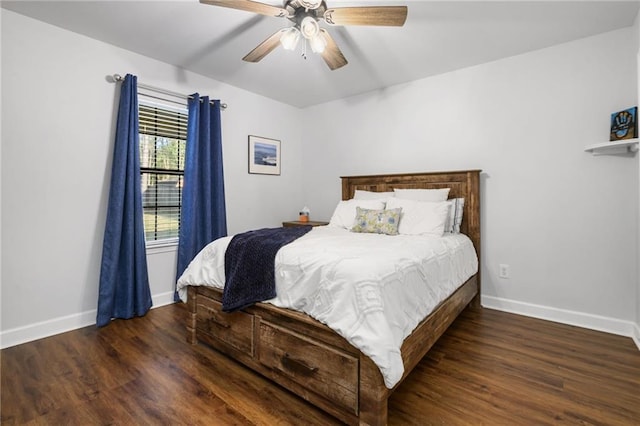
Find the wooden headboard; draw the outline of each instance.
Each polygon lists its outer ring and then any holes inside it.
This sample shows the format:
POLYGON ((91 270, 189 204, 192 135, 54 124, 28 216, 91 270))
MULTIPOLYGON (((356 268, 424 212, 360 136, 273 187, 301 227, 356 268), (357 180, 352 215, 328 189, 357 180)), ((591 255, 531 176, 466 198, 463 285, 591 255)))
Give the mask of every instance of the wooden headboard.
POLYGON ((479 177, 481 170, 464 170, 466 171, 413 173, 378 175, 354 176, 342 176, 342 199, 347 200, 353 198, 356 189, 377 192, 386 192, 391 191, 395 188, 405 189, 414 188, 434 189, 443 188, 450 188, 449 198, 465 198, 463 220, 461 227, 461 232, 467 235, 472 241, 480 260, 480 190, 479 177))

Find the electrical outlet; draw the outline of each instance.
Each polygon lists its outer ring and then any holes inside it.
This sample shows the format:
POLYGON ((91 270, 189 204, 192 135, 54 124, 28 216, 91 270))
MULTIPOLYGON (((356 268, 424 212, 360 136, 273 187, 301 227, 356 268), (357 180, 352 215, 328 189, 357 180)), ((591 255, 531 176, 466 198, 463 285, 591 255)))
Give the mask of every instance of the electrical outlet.
POLYGON ((509 278, 510 276, 510 268, 508 264, 500 264, 499 267, 499 277, 505 279, 509 278))

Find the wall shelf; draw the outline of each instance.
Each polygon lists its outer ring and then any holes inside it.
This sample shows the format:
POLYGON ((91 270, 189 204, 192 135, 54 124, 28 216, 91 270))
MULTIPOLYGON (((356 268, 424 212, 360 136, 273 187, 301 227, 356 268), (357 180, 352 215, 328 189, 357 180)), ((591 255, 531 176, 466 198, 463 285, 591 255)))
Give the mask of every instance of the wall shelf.
POLYGON ((595 144, 586 147, 585 151, 593 154, 594 155, 600 155, 633 154, 638 151, 638 145, 639 141, 638 137, 633 139, 629 139, 618 141, 614 141, 595 144))

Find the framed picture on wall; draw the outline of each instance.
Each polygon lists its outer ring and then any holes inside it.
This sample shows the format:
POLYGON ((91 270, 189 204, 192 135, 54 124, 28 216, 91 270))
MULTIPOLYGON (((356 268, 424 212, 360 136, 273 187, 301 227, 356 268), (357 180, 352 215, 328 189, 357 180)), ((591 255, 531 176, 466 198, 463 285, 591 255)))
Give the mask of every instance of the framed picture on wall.
POLYGON ((251 135, 249 135, 248 160, 250 174, 259 174, 280 175, 281 167, 281 156, 280 149, 282 143, 278 140, 251 135))

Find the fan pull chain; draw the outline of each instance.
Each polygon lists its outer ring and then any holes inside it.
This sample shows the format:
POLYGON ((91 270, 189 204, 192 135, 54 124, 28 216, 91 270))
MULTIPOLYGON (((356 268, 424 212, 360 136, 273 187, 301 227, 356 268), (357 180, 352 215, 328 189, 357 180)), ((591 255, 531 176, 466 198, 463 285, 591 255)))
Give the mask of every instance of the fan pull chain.
POLYGON ((302 58, 306 60, 307 58, 307 42, 306 38, 303 38, 302 51, 302 55, 301 53, 302 58))

